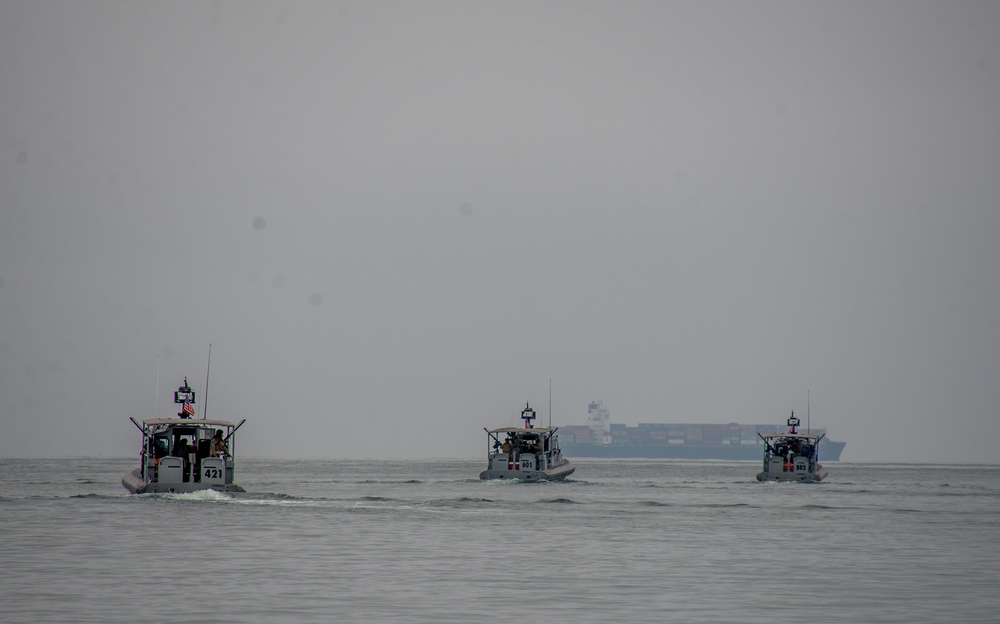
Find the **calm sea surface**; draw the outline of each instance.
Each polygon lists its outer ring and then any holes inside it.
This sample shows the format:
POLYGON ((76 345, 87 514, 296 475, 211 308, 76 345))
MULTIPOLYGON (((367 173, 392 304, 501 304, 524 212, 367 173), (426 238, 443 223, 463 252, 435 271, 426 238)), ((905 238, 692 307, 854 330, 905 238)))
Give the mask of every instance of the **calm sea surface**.
POLYGON ((831 463, 828 481, 817 485, 756 483, 757 462, 710 462, 577 460, 577 474, 563 483, 479 482, 482 461, 237 461, 237 477, 247 494, 126 495, 119 478, 135 463, 130 459, 79 458, 52 460, 0 459, 0 620, 7 623, 162 622, 569 622, 1000 622, 1000 467, 831 463))

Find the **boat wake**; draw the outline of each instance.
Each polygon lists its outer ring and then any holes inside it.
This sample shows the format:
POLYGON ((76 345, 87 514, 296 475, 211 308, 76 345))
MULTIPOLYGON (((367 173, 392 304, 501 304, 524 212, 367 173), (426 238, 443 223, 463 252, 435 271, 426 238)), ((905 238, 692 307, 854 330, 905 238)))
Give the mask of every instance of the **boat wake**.
POLYGON ((463 496, 455 498, 430 500, 422 504, 429 508, 463 509, 489 506, 496 503, 494 499, 476 497, 463 496))
POLYGON ((127 497, 128 494, 117 495, 113 495, 93 493, 86 494, 79 494, 70 496, 69 498, 74 499, 100 499, 115 500, 127 497))
POLYGON ((143 495, 154 499, 190 502, 269 507, 325 507, 343 505, 346 501, 324 498, 304 497, 275 493, 234 494, 218 492, 214 490, 201 490, 196 492, 186 493, 167 493, 143 495))
POLYGON ((236 499, 233 496, 209 489, 186 493, 161 493, 148 495, 160 499, 186 501, 217 502, 232 502, 236 499))
POLYGON ((570 498, 562 497, 556 497, 558 498, 547 499, 543 499, 537 502, 543 503, 558 504, 583 504, 577 501, 570 498))

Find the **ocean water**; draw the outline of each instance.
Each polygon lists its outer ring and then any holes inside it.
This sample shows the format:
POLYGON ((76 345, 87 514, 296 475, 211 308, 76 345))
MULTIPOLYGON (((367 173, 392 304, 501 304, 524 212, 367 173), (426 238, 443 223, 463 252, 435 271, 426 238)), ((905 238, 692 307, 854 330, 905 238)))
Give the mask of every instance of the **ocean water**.
POLYGON ((130 459, 79 458, 42 460, 0 459, 0 621, 8 623, 89 622, 302 622, 687 622, 1000 622, 1000 466, 891 465, 830 462, 828 481, 816 485, 756 483, 757 462, 577 460, 577 473, 562 483, 480 482, 477 475, 486 462, 459 460, 395 461, 237 461, 237 479, 247 494, 127 495, 119 480, 135 461, 130 459))

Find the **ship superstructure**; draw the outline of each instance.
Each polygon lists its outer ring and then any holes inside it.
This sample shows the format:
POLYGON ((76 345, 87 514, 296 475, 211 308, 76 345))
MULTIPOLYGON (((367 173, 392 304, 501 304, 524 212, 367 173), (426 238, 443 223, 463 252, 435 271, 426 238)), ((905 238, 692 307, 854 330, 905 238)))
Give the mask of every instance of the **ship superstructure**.
POLYGON ((613 443, 613 437, 611 431, 610 414, 601 401, 593 401, 589 404, 588 411, 588 426, 590 430, 590 439, 596 444, 605 445, 613 443))

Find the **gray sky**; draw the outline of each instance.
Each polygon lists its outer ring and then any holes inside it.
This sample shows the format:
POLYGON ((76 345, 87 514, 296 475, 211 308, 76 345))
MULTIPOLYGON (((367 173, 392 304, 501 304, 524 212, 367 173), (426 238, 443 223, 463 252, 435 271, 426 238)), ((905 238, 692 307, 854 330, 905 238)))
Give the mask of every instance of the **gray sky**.
POLYGON ((792 408, 804 418, 810 392, 812 423, 848 445, 843 460, 1000 463, 1000 2, 65 2, 0 0, 0 456, 135 455, 139 436, 126 418, 173 414, 172 393, 185 374, 201 390, 212 343, 209 417, 248 421, 239 437, 241 455, 283 457, 480 457, 487 447, 482 427, 507 425, 528 399, 546 415, 551 378, 555 424, 583 424, 588 400, 603 399, 617 422, 782 423, 792 408))

